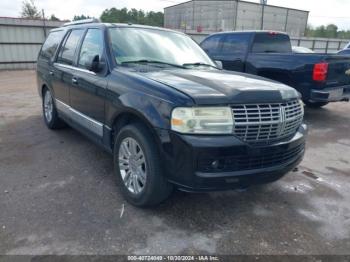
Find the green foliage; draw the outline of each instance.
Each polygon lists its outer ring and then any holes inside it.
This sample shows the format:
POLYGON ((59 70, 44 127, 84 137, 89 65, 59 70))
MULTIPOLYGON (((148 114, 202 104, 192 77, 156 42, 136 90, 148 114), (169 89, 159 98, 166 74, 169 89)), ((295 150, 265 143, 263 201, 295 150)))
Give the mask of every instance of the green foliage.
POLYGON ((114 8, 104 10, 100 18, 102 22, 113 23, 126 23, 141 24, 155 26, 163 26, 164 14, 161 12, 156 12, 152 11, 148 12, 144 12, 143 10, 132 9, 128 10, 127 8, 118 9, 114 8))
POLYGON ((350 38, 350 30, 344 31, 346 30, 343 30, 339 31, 337 26, 333 24, 328 24, 330 25, 324 26, 324 25, 314 28, 309 25, 307 27, 305 36, 312 37, 331 38, 335 38, 348 39, 350 38))
POLYGON ((53 13, 50 18, 49 19, 49 20, 54 21, 60 21, 59 17, 58 19, 53 13))
POLYGON ((22 2, 22 6, 21 17, 23 18, 36 19, 40 19, 41 17, 41 13, 40 13, 35 5, 34 0, 25 0, 22 2))
POLYGON ((73 19, 73 21, 81 20, 93 18, 89 16, 86 16, 82 14, 83 15, 75 15, 73 19))

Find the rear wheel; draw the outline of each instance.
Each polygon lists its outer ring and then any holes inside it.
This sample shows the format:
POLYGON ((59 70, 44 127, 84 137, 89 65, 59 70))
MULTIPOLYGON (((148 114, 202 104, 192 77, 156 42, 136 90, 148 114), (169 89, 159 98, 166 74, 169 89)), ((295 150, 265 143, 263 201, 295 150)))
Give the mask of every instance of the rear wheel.
POLYGON ((135 123, 126 126, 122 128, 116 137, 114 147, 114 168, 123 194, 127 201, 136 206, 142 207, 155 205, 160 203, 168 197, 172 191, 172 187, 163 176, 161 161, 158 149, 152 136, 148 130, 141 124, 135 123))
POLYGON ((58 116, 57 110, 51 93, 49 89, 45 88, 43 92, 42 107, 43 111, 43 115, 46 126, 51 129, 57 129, 61 128, 65 126, 65 123, 58 116))
POLYGON ((324 106, 328 104, 328 102, 316 102, 304 101, 305 105, 311 108, 319 108, 324 106))

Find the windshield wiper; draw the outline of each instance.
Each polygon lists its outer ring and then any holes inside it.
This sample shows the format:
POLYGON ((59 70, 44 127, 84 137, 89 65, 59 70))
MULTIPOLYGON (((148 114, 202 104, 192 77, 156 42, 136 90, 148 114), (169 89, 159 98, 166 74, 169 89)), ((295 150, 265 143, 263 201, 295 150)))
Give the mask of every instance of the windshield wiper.
POLYGON ((174 64, 166 62, 155 60, 139 59, 141 60, 135 60, 125 61, 120 64, 138 63, 149 63, 160 64, 167 65, 179 68, 183 68, 183 69, 186 67, 176 64, 174 64))
POLYGON ((189 66, 202 66, 211 67, 217 69, 218 69, 217 67, 212 65, 200 62, 195 62, 197 63, 187 63, 183 64, 184 67, 189 66))

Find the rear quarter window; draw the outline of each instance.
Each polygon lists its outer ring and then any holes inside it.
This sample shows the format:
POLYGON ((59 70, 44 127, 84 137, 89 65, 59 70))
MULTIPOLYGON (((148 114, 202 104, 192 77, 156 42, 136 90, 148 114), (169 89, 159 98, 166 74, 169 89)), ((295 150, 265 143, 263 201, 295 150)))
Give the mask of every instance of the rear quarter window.
POLYGON ((290 39, 288 35, 276 33, 257 33, 254 38, 254 40, 252 48, 252 53, 291 53, 292 49, 290 39))
POLYGON ((62 30, 60 31, 55 31, 50 33, 43 45, 41 50, 40 57, 41 59, 50 60, 54 55, 64 35, 64 31, 62 30))

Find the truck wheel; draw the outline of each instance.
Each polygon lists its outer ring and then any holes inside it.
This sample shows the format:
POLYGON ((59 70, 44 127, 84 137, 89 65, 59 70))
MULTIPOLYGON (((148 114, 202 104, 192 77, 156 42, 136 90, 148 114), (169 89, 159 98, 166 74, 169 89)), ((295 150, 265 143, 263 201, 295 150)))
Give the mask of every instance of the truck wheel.
POLYGON ((136 123, 134 124, 130 124, 122 128, 116 137, 114 145, 114 149, 113 153, 114 157, 114 168, 118 181, 121 186, 123 194, 127 201, 136 206, 143 207, 150 206, 158 204, 167 198, 170 194, 172 190, 172 185, 163 177, 161 161, 158 149, 152 136, 148 130, 141 124, 136 123))
POLYGON ((54 103, 52 95, 49 89, 46 88, 43 92, 42 107, 43 111, 43 115, 46 126, 50 129, 57 129, 61 128, 65 126, 65 123, 58 116, 57 110, 54 103))
POLYGON ((328 104, 328 102, 316 102, 304 101, 305 105, 311 108, 319 108, 324 106, 328 104))

